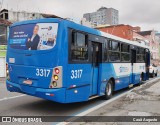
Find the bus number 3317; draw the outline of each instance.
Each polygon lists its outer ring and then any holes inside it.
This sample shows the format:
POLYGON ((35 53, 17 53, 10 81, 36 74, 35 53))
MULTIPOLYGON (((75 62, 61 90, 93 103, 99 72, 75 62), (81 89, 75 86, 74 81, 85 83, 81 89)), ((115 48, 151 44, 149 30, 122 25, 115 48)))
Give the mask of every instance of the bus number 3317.
POLYGON ((83 71, 82 69, 78 70, 71 70, 71 79, 74 79, 81 78, 83 71))

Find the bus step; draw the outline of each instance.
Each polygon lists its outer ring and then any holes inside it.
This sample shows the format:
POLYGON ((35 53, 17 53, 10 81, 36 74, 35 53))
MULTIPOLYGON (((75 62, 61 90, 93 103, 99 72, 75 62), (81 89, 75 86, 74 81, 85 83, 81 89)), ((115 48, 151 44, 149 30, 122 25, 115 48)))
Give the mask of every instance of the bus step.
POLYGON ((96 96, 91 96, 89 99, 89 100, 99 97, 98 95, 94 95, 96 96))
POLYGON ((130 83, 129 88, 131 88, 135 85, 133 84, 131 84, 130 83))

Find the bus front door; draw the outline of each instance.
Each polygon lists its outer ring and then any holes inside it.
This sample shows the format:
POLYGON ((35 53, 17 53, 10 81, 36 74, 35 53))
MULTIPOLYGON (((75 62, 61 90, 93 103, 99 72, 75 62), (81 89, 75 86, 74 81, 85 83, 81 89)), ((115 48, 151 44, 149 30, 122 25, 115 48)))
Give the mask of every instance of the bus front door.
POLYGON ((92 42, 92 48, 91 46, 92 56, 92 82, 91 95, 97 95, 98 93, 98 87, 99 73, 99 63, 101 62, 102 52, 102 44, 100 43, 92 42))
POLYGON ((135 82, 135 74, 134 69, 136 68, 134 64, 136 63, 136 50, 132 50, 131 48, 131 73, 132 71, 131 76, 131 83, 134 84, 135 82))

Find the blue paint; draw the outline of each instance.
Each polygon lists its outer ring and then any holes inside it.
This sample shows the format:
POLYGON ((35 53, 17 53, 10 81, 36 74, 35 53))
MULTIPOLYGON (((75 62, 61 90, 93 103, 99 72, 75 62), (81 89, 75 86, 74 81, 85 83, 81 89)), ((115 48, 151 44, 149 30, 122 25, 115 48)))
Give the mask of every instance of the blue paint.
POLYGON ((60 89, 49 89, 37 88, 30 86, 29 86, 18 84, 11 82, 7 81, 6 84, 7 82, 7 90, 11 92, 17 92, 22 93, 33 96, 46 99, 49 100, 62 103, 65 103, 65 93, 66 89, 62 88, 60 89), (47 93, 54 94, 54 96, 51 96, 47 95, 47 93))
POLYGON ((97 92, 98 88, 98 84, 96 83, 98 83, 98 79, 99 73, 98 67, 94 67, 93 69, 92 82, 92 95, 97 95, 98 93, 97 92))
POLYGON ((130 82, 130 76, 125 76, 121 77, 117 79, 116 80, 115 87, 115 91, 118 90, 128 87, 130 82))

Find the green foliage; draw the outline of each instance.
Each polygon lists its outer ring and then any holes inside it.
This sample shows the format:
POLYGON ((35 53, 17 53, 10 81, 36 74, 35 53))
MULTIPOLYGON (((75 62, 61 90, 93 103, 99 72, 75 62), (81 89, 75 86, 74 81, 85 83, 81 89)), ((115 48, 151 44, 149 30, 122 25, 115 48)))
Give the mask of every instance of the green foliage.
POLYGON ((0 57, 5 57, 6 55, 6 51, 1 51, 0 49, 0 57))
POLYGON ((0 50, 6 50, 7 48, 7 46, 5 45, 0 45, 0 50))

